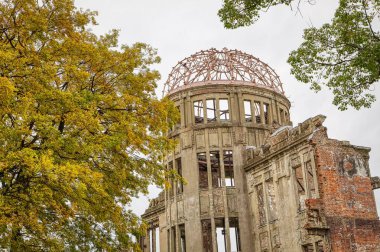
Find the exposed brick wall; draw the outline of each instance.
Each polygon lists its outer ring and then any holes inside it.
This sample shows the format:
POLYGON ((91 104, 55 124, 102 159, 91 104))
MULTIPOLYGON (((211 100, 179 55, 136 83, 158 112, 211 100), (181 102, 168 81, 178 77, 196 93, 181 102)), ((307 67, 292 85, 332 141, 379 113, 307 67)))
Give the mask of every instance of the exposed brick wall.
MULTIPOLYGON (((368 155, 369 149, 356 147, 344 142, 328 139, 324 128, 319 133, 314 135, 311 142, 315 147, 315 156, 318 178, 318 186, 321 200, 320 213, 324 217, 329 228, 330 243, 332 251, 367 251, 380 252, 380 224, 376 210, 376 205, 372 188, 368 165, 368 155)), ((310 201, 307 205, 310 207, 314 204, 310 201)))

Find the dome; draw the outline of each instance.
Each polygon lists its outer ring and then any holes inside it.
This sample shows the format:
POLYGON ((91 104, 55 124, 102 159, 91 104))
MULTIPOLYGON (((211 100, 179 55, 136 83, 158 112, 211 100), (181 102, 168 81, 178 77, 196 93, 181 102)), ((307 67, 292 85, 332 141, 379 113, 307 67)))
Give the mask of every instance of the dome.
POLYGON ((231 84, 238 83, 270 89, 281 94, 284 94, 281 81, 278 76, 270 66, 253 56, 238 50, 231 50, 224 48, 221 51, 211 47, 211 49, 204 51, 203 50, 192 55, 179 62, 172 70, 164 86, 163 94, 165 95, 194 86, 212 84, 231 84))

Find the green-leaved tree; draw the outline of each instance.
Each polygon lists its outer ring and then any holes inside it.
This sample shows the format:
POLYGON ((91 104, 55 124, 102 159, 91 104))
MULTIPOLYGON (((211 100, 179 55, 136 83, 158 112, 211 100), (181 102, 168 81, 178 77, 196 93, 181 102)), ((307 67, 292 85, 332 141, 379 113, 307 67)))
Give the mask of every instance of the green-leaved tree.
MULTIPOLYGON (((341 110, 346 110, 349 106, 359 109, 363 107, 370 107, 375 100, 375 96, 371 92, 380 78, 380 0, 339 0, 339 5, 331 22, 323 25, 319 28, 309 28, 304 30, 304 41, 296 51, 292 51, 288 60, 292 67, 291 72, 299 81, 310 84, 312 90, 319 91, 324 85, 333 91, 334 97, 333 103, 341 110)), ((276 5, 296 5, 301 2, 294 0, 224 0, 224 4, 218 13, 226 28, 235 28, 252 24, 259 18, 260 12, 276 5)))
POLYGON ((164 182, 163 170, 160 164, 161 154, 170 144, 163 133, 176 121, 176 108, 167 100, 157 100, 154 91, 159 74, 148 67, 159 62, 156 52, 146 44, 138 43, 131 46, 119 46, 117 30, 100 37, 90 32, 88 25, 95 25, 94 12, 79 10, 74 5, 73 0, 2 0, 0 4, 0 248, 15 251, 121 251, 138 250, 131 237, 142 232, 141 222, 125 207, 139 192, 147 192, 147 186, 153 182, 160 184, 164 182))

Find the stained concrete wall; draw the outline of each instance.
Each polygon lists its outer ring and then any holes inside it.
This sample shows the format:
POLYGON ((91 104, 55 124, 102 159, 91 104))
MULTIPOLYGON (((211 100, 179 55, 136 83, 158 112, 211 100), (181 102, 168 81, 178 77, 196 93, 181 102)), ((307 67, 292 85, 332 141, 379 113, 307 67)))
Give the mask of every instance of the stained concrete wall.
MULTIPOLYGON (((250 212, 245 174, 243 167, 245 159, 244 154, 247 145, 260 147, 273 129, 281 124, 289 124, 289 111, 290 103, 284 96, 268 89, 256 87, 252 84, 236 84, 232 82, 227 85, 207 85, 197 86, 176 92, 169 96, 179 108, 181 115, 181 123, 170 132, 169 137, 179 140, 178 145, 167 157, 167 163, 173 162, 175 170, 175 160, 181 157, 182 165, 182 175, 187 182, 182 193, 171 193, 169 188, 165 193, 165 201, 150 207, 142 217, 149 223, 156 222, 159 215, 160 235, 160 251, 180 251, 181 242, 178 233, 178 225, 184 224, 186 232, 186 251, 217 251, 217 244, 215 232, 215 218, 221 218, 225 220, 226 236, 229 237, 229 218, 237 217, 239 222, 240 244, 240 251, 252 251, 254 244, 253 234, 251 225, 252 213, 250 212), (219 188, 212 187, 209 155, 210 151, 219 151, 221 158, 226 150, 232 151, 233 155, 235 186, 228 187, 223 183, 219 188), (229 106, 229 120, 222 120, 218 116, 214 122, 195 123, 194 102, 202 100, 205 106, 207 99, 215 99, 217 103, 217 114, 221 113, 218 104, 218 99, 227 99, 229 106), (197 155, 201 152, 205 152, 207 157, 208 181, 208 188, 201 189, 199 185, 199 173, 197 155), (205 238, 202 234, 201 220, 211 220, 211 248, 205 248, 205 238), (244 100, 251 101, 252 120, 245 120, 244 100), (259 105, 259 119, 254 118, 255 100, 259 105), (175 244, 173 244, 174 234, 166 231, 176 229, 175 244), (268 112, 264 114, 264 104, 267 104, 268 112), (160 211, 154 210, 162 207, 160 211), (165 222, 160 220, 166 218, 165 222)), ((227 238, 226 250, 231 252, 231 245, 227 238)), ((224 167, 221 161, 222 181, 224 181, 224 167)), ((207 114, 206 108, 203 114, 207 114)), ((150 251, 146 247, 144 251, 150 251)), ((174 181, 173 186, 177 187, 174 181)))
MULTIPOLYGON (((167 136, 176 139, 178 143, 174 150, 169 150, 166 158, 167 170, 177 170, 177 160, 181 160, 182 175, 186 182, 182 192, 175 189, 180 182, 168 177, 172 187, 167 188, 158 198, 153 200, 150 206, 142 217, 151 229, 159 228, 159 232, 154 234, 160 239, 160 251, 165 252, 181 251, 182 242, 179 226, 185 224, 185 242, 186 251, 217 251, 216 226, 218 218, 225 221, 226 251, 231 251, 229 222, 229 218, 238 218, 240 238, 240 252, 259 251, 319 252, 326 251, 380 251, 380 227, 372 189, 378 188, 379 179, 371 178, 368 165, 369 149, 351 145, 347 142, 329 139, 323 124, 325 116, 315 116, 292 128, 289 118, 290 103, 283 95, 269 89, 257 87, 252 84, 232 83, 213 85, 209 83, 187 87, 169 95, 181 112, 181 120, 167 136), (222 183, 213 187, 210 152, 217 152, 223 161, 224 151, 232 151, 235 186, 226 186, 224 162, 220 162, 221 178, 222 183), (216 103, 215 112, 218 116, 213 121, 206 121, 206 102, 213 99, 216 103), (197 158, 197 153, 206 153, 205 163, 208 172, 201 178, 197 158), (228 120, 221 120, 219 103, 219 99, 227 99, 229 116, 228 120), (198 123, 200 118, 195 119, 194 102, 203 101, 204 122, 198 123), (209 221, 206 233, 202 228, 202 221, 209 221), (245 101, 251 101, 250 109, 245 108, 245 101), (247 110, 251 110, 251 118, 247 118, 247 110), (206 186, 202 189, 200 181, 206 186), (264 113, 266 107, 268 112, 264 113)), ((156 252, 157 248, 151 246, 148 235, 141 241, 143 250, 156 252)))
POLYGON ((380 223, 378 219, 368 163, 369 154, 369 148, 353 146, 347 142, 328 139, 326 129, 322 124, 325 117, 318 116, 309 119, 294 128, 289 127, 281 128, 270 136, 262 148, 248 151, 247 155, 248 163, 245 168, 247 175, 247 181, 253 221, 252 229, 254 234, 255 246, 254 251, 314 251, 318 252, 327 251, 380 251, 380 223))

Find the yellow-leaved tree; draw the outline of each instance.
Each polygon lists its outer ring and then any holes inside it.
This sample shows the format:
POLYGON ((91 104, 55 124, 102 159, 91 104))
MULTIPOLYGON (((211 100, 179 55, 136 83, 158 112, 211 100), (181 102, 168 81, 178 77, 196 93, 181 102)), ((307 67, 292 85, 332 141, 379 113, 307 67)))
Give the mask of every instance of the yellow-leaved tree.
POLYGON ((138 43, 131 46, 119 46, 117 30, 99 37, 90 32, 88 25, 95 24, 94 12, 77 9, 72 0, 2 0, 0 4, 0 249, 9 249, 13 251, 123 251, 137 248, 131 236, 141 233, 140 220, 124 207, 139 193, 147 191, 147 186, 153 182, 162 184, 164 176, 160 162, 162 150, 171 145, 163 134, 176 120, 176 108, 167 100, 159 100, 154 92, 159 74, 148 67, 159 62, 156 52, 146 44, 138 43))

